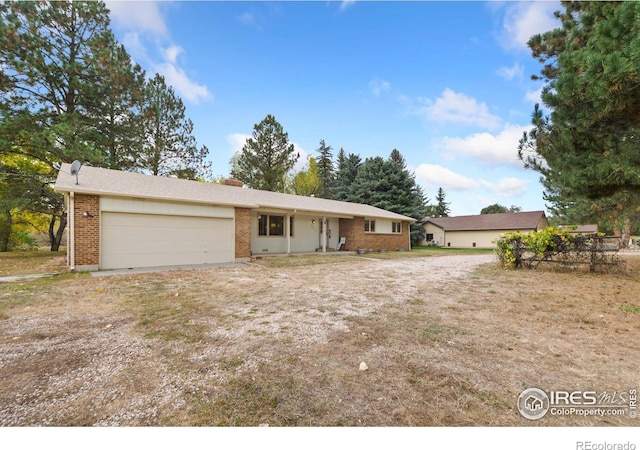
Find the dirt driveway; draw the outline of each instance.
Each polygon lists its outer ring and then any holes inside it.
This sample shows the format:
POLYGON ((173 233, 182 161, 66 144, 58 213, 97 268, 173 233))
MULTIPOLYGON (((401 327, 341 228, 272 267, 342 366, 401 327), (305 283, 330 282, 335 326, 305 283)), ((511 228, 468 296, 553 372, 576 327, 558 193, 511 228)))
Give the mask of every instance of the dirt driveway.
POLYGON ((625 395, 639 387, 640 287, 640 258, 631 259, 627 276, 505 271, 496 267, 493 254, 385 260, 352 256, 313 258, 293 264, 272 261, 214 269, 155 273, 98 278, 71 274, 54 278, 0 284, 0 426, 44 425, 107 426, 256 426, 262 424, 278 426, 638 425, 640 420, 624 416, 549 415, 535 422, 522 418, 515 405, 524 388, 537 387, 547 390, 591 390, 625 395))

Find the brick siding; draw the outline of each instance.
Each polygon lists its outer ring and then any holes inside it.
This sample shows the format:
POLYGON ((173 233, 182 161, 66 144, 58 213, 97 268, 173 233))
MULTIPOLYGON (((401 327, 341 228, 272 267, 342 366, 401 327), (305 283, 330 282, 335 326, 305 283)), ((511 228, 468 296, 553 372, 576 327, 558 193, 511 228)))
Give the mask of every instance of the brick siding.
POLYGON ((97 266, 99 262, 100 230, 99 196, 76 194, 74 200, 75 209, 73 212, 74 216, 75 238, 74 242, 75 260, 75 265, 80 266, 97 266), (88 212, 89 217, 83 217, 83 212, 88 212))
POLYGON ((357 218, 352 219, 339 219, 339 224, 340 236, 345 237, 346 241, 342 249, 346 251, 356 251, 358 247, 357 248, 356 235, 356 226, 360 226, 363 227, 364 218, 357 218))
POLYGON ((251 258, 251 210, 247 208, 235 208, 235 258, 251 258))
POLYGON ((384 249, 394 251, 399 248, 405 250, 409 250, 409 234, 410 222, 402 222, 402 233, 368 233, 364 231, 364 217, 356 217, 353 219, 340 219, 340 235, 346 237, 346 243, 344 249, 348 251, 355 251, 358 249, 363 249, 377 251, 384 249))

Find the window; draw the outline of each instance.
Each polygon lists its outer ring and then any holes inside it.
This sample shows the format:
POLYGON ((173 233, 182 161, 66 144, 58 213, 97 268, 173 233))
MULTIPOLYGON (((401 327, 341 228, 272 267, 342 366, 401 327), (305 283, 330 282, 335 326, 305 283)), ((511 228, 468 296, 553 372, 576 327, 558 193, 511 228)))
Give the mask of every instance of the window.
POLYGON ((269 216, 269 236, 284 236, 284 216, 269 216))
POLYGON ((291 216, 289 218, 289 236, 292 237, 294 236, 294 218, 295 217, 291 216))
POLYGON ((392 232, 395 233, 401 233, 402 231, 402 226, 401 222, 392 222, 392 232))
POLYGON ((427 233, 426 236, 426 241, 429 241, 430 242, 434 240, 434 235, 431 233, 427 233))
POLYGON ((258 236, 284 236, 284 216, 258 215, 258 236))
POLYGON ((264 215, 259 215, 258 218, 258 235, 261 236, 267 236, 267 228, 268 216, 264 215))
POLYGON ((375 232, 375 220, 364 220, 364 231, 367 232, 375 232))

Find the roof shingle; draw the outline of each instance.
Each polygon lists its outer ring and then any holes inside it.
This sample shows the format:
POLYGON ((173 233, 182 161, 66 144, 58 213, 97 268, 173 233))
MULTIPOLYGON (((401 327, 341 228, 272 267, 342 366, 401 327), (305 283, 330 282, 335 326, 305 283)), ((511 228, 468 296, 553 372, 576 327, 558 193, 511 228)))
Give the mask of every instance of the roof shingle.
POLYGON ((277 209, 349 218, 353 216, 391 219, 414 222, 412 218, 368 205, 265 191, 218 184, 156 176, 87 166, 83 166, 78 175, 78 184, 76 184, 76 177, 70 174, 70 165, 65 163, 60 169, 54 187, 56 191, 108 196, 141 198, 168 201, 256 208, 277 209))
POLYGON ((536 229, 541 219, 544 215, 544 211, 533 211, 529 212, 505 213, 461 216, 451 217, 429 218, 424 219, 425 222, 431 222, 446 231, 496 230, 536 229))

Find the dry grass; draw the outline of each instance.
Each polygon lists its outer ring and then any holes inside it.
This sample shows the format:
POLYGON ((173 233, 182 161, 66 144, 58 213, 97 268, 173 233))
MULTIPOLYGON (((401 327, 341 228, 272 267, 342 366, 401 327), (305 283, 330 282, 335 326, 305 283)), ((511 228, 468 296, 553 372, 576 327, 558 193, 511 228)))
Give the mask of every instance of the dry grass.
POLYGON ((17 275, 34 274, 54 273, 66 271, 65 262, 66 254, 64 250, 59 252, 43 251, 6 252, 0 253, 0 277, 17 275))
POLYGON ((519 416, 514 404, 524 387, 618 391, 638 387, 640 321, 638 293, 640 289, 640 257, 628 257, 627 275, 599 275, 500 270, 489 255, 447 255, 443 257, 378 259, 357 257, 281 258, 227 268, 93 278, 85 274, 69 274, 53 278, 0 284, 0 425, 253 426, 267 423, 272 426, 638 425, 626 417, 548 417, 533 423, 519 416), (368 371, 359 371, 360 362, 368 364, 368 371))

